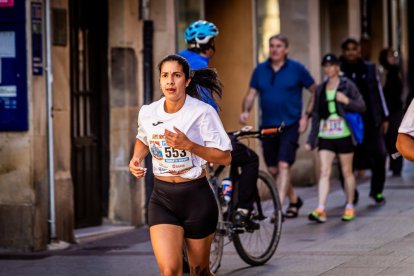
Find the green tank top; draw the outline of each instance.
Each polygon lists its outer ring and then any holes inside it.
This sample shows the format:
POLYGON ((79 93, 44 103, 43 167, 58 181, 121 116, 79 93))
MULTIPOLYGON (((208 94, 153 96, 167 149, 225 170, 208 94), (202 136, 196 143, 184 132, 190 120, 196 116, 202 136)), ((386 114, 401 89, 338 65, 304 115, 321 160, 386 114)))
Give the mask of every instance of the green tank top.
POLYGON ((337 139, 346 137, 351 136, 351 132, 344 119, 338 115, 336 108, 336 104, 335 100, 336 96, 336 89, 326 90, 325 92, 328 105, 328 110, 330 114, 327 119, 321 119, 318 137, 326 139, 337 139))

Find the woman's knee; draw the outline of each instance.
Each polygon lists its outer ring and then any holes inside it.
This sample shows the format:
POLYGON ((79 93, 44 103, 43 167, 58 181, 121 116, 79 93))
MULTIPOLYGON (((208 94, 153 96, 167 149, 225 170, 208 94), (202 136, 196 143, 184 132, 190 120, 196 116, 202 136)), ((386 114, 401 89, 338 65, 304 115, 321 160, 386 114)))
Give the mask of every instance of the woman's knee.
POLYGON ((183 271, 182 270, 182 265, 163 265, 161 266, 160 267, 160 271, 162 276, 175 276, 182 275, 183 271))
POLYGON ((288 170, 290 167, 289 163, 288 163, 284 161, 279 161, 278 164, 278 170, 282 171, 283 170, 288 170))
POLYGON ((330 178, 331 172, 331 168, 321 168, 320 173, 320 178, 330 178))
POLYGON ((343 177, 345 180, 346 181, 355 181, 355 177, 352 171, 345 171, 347 172, 343 172, 343 177))

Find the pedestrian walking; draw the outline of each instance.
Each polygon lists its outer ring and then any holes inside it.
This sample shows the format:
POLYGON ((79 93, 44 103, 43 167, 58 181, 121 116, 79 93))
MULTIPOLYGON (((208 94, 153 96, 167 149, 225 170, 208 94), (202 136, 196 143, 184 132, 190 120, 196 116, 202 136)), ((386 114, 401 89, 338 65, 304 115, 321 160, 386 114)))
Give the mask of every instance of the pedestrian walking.
POLYGON ((209 69, 196 70, 191 73, 188 62, 182 57, 177 55, 170 55, 161 60, 158 67, 160 75, 160 86, 164 97, 152 104, 141 106, 138 117, 138 128, 133 155, 129 165, 131 173, 138 178, 142 178, 146 174, 146 169, 140 166, 142 161, 149 152, 152 156, 153 170, 155 176, 154 187, 148 207, 151 243, 162 275, 182 275, 183 263, 182 247, 185 242, 190 268, 191 275, 212 275, 209 270, 209 260, 210 248, 216 228, 218 217, 218 210, 213 192, 209 185, 206 176, 205 166, 207 162, 225 165, 231 164, 231 142, 223 127, 217 112, 209 105, 196 98, 201 98, 195 86, 201 83, 212 91, 217 91, 221 94, 221 86, 216 71, 209 69))
POLYGON ((385 78, 385 82, 383 86, 383 91, 389 112, 389 122, 385 137, 386 146, 389 158, 389 170, 392 171, 393 176, 400 176, 403 165, 403 158, 400 156, 394 159, 390 156, 397 151, 396 146, 396 141, 398 133, 398 128, 403 117, 403 104, 402 100, 403 88, 401 72, 398 62, 398 54, 393 48, 385 48, 380 52, 379 61, 384 70, 385 78))
POLYGON ((362 96, 366 105, 366 112, 363 113, 364 133, 364 138, 363 143, 357 146, 354 157, 354 169, 365 169, 369 168, 371 171, 371 183, 369 195, 377 205, 383 205, 386 201, 383 193, 386 175, 386 162, 387 154, 384 135, 388 117, 388 109, 379 79, 376 67, 372 62, 365 61, 361 58, 360 45, 358 41, 352 38, 347 38, 342 43, 341 70, 347 78, 354 82, 362 96))
POLYGON ((346 112, 356 112, 361 113, 365 111, 365 104, 362 97, 354 83, 345 77, 340 76, 339 58, 332 54, 326 54, 322 60, 323 71, 328 79, 317 87, 314 107, 312 115, 312 127, 305 147, 309 150, 313 149, 317 146, 320 162, 320 175, 318 183, 318 194, 319 206, 307 216, 310 220, 322 223, 327 221, 326 204, 330 186, 330 178, 334 159, 337 154, 340 161, 341 170, 344 178, 347 201, 342 218, 343 221, 352 221, 355 217, 355 209, 353 204, 355 189, 355 179, 352 167, 355 146, 357 143, 354 132, 346 118, 346 112))
POLYGON ((304 65, 292 59, 288 58, 289 45, 288 38, 282 34, 273 35, 269 40, 269 57, 265 62, 261 63, 255 68, 251 77, 249 88, 243 100, 242 111, 240 115, 240 122, 245 124, 248 118, 257 94, 260 98, 261 118, 261 127, 273 127, 285 124, 284 131, 276 137, 267 137, 262 140, 262 145, 264 157, 270 174, 277 180, 280 199, 283 205, 285 197, 288 196, 290 203, 284 215, 285 218, 296 218, 303 203, 302 199, 296 194, 291 184, 290 169, 295 160, 298 143, 299 135, 306 130, 313 104, 314 94, 316 86, 312 77, 304 65), (302 91, 303 87, 307 89, 311 92, 311 97, 302 115, 302 91))

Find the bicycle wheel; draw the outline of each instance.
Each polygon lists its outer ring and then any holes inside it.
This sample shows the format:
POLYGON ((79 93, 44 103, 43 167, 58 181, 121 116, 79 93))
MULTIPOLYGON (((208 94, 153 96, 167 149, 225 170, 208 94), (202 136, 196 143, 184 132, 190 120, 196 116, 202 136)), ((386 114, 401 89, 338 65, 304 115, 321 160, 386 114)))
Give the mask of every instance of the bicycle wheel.
POLYGON ((258 197, 254 204, 253 215, 253 222, 254 222, 260 225, 254 229, 246 229, 243 231, 238 231, 233 234, 233 241, 237 252, 243 261, 244 261, 248 264, 255 266, 264 264, 271 258, 276 250, 281 234, 282 214, 282 210, 278 194, 276 189, 274 186, 275 181, 270 175, 262 171, 259 171, 259 176, 257 181, 258 197), (276 216, 272 219, 273 214, 276 216))
POLYGON ((211 185, 211 187, 215 193, 215 197, 218 208, 218 220, 217 229, 213 240, 211 245, 210 252, 210 257, 209 261, 210 265, 210 271, 213 273, 217 272, 220 266, 223 253, 224 241, 224 237, 222 229, 224 224, 223 221, 223 214, 221 205, 219 200, 217 196, 219 192, 214 188, 216 187, 217 188, 217 183, 215 183, 216 185, 211 185))
POLYGON ((223 235, 216 233, 216 234, 212 243, 210 251, 210 271, 213 273, 217 272, 220 266, 223 253, 224 239, 223 235))

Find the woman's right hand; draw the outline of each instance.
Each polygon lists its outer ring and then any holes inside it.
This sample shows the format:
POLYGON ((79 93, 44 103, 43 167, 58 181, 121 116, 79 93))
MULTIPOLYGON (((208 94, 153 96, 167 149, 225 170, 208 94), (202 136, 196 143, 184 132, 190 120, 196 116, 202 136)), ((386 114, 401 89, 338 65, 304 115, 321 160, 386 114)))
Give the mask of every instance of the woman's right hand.
POLYGON ((350 100, 343 92, 337 91, 336 96, 336 101, 344 104, 347 105, 349 104, 350 100))
POLYGON ((137 178, 141 178, 145 176, 146 174, 147 168, 141 167, 140 165, 140 161, 138 158, 134 158, 134 156, 130 161, 129 165, 129 169, 132 175, 133 175, 137 178))

